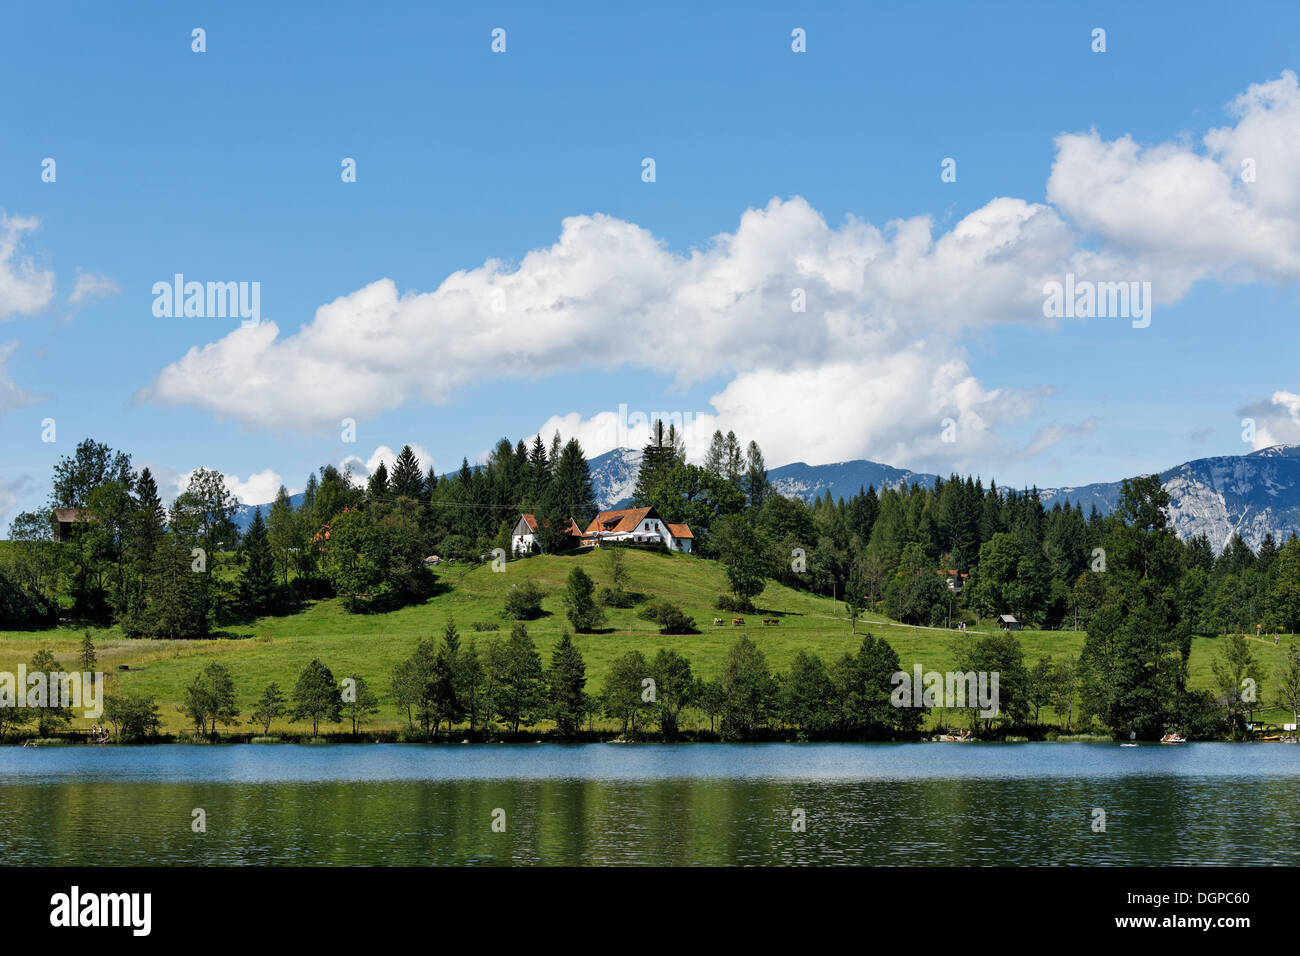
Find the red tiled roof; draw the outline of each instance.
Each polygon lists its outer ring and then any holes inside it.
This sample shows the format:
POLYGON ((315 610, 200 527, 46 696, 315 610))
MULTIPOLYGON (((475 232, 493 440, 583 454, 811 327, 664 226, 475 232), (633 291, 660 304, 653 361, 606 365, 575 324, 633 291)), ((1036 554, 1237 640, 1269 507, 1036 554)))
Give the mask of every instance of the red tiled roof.
POLYGON ((586 530, 586 534, 626 532, 632 532, 639 523, 654 510, 650 507, 642 508, 624 509, 600 512, 590 524, 586 530))
POLYGON ((530 531, 535 533, 537 529, 537 525, 535 517, 532 513, 522 513, 522 517, 526 523, 530 531))
POLYGON ((694 539, 688 524, 673 524, 669 523, 667 527, 672 536, 679 539, 694 539))

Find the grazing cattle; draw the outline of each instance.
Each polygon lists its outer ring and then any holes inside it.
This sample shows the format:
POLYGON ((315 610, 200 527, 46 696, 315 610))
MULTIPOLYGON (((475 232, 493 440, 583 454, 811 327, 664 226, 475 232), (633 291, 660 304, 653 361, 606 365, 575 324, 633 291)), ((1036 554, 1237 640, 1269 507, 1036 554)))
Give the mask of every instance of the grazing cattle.
POLYGON ((713 618, 713 625, 722 625, 725 623, 723 618, 713 618))
POLYGON ((744 625, 744 618, 735 618, 732 622, 733 625, 744 625))
POLYGON ((766 618, 762 620, 764 625, 775 625, 779 624, 779 619, 773 618, 766 618))

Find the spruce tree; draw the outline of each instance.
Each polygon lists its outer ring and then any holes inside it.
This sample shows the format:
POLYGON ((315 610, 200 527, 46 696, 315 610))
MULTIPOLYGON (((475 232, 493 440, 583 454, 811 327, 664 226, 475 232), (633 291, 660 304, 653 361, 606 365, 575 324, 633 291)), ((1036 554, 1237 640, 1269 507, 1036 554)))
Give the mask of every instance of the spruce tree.
POLYGON ((245 537, 244 545, 246 564, 239 582, 239 591, 241 602, 246 610, 255 613, 264 613, 273 607, 276 597, 275 562, 265 523, 259 508, 254 510, 254 518, 245 537))
POLYGON ((423 498, 424 488, 424 479, 420 464, 409 444, 403 446, 396 460, 389 481, 389 490, 392 497, 408 497, 418 501, 423 498))
POLYGON ((549 694, 550 712, 560 734, 564 736, 571 736, 581 729, 583 721, 590 709, 588 699, 584 690, 586 682, 584 660, 566 628, 555 646, 547 676, 549 694))

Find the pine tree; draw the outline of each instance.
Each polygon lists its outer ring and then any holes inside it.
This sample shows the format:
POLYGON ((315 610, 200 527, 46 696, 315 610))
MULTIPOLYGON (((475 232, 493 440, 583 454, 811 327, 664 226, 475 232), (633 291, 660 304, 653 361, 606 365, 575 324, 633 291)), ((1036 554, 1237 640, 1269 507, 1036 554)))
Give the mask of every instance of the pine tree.
POLYGON ((389 481, 389 490, 392 497, 408 497, 418 501, 423 499, 424 491, 424 479, 420 464, 411 447, 408 443, 403 447, 396 460, 389 481))
POLYGON ((580 444, 576 438, 571 438, 563 448, 555 470, 555 482, 566 526, 570 516, 584 528, 597 512, 588 462, 580 444))
POLYGON ((387 467, 384 462, 380 461, 374 472, 367 481, 367 498, 372 501, 382 501, 389 497, 389 479, 387 467))
POLYGON ((726 452, 725 439, 721 430, 715 430, 711 439, 703 467, 710 474, 719 478, 723 477, 724 461, 726 452))
POLYGON ((745 484, 750 506, 756 511, 760 509, 769 492, 766 466, 761 450, 756 441, 750 440, 747 451, 747 464, 745 484))
POLYGON ((740 484, 744 469, 744 462, 739 442, 733 430, 727 432, 724 443, 724 451, 722 465, 722 476, 728 481, 736 485, 740 484))
POLYGON ((585 663, 579 650, 573 643, 569 633, 566 628, 555 646, 547 679, 549 690, 550 713, 561 735, 571 736, 579 730, 590 708, 588 698, 584 690, 586 682, 585 663))
POLYGON ((254 613, 264 613, 273 607, 276 597, 275 562, 265 523, 260 508, 254 510, 254 518, 245 537, 244 545, 246 564, 239 582, 240 599, 246 609, 254 613))
POLYGON ((676 463, 676 450, 670 442, 669 434, 662 420, 657 420, 652 427, 650 442, 645 446, 633 496, 634 500, 638 505, 643 507, 650 504, 659 485, 670 474, 676 463))

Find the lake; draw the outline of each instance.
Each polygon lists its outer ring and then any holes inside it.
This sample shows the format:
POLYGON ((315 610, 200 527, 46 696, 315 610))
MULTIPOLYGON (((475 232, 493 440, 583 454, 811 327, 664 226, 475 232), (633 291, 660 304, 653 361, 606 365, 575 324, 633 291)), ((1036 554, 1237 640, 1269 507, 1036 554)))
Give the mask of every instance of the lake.
POLYGON ((5 865, 120 865, 741 864, 952 865, 1299 864, 1300 747, 1292 745, 1204 743, 1175 746, 1077 743, 973 744, 874 744, 398 745, 394 744, 0 748, 0 840, 5 865), (195 810, 203 810, 206 832, 194 832, 195 810), (806 830, 794 832, 798 810, 806 830))

